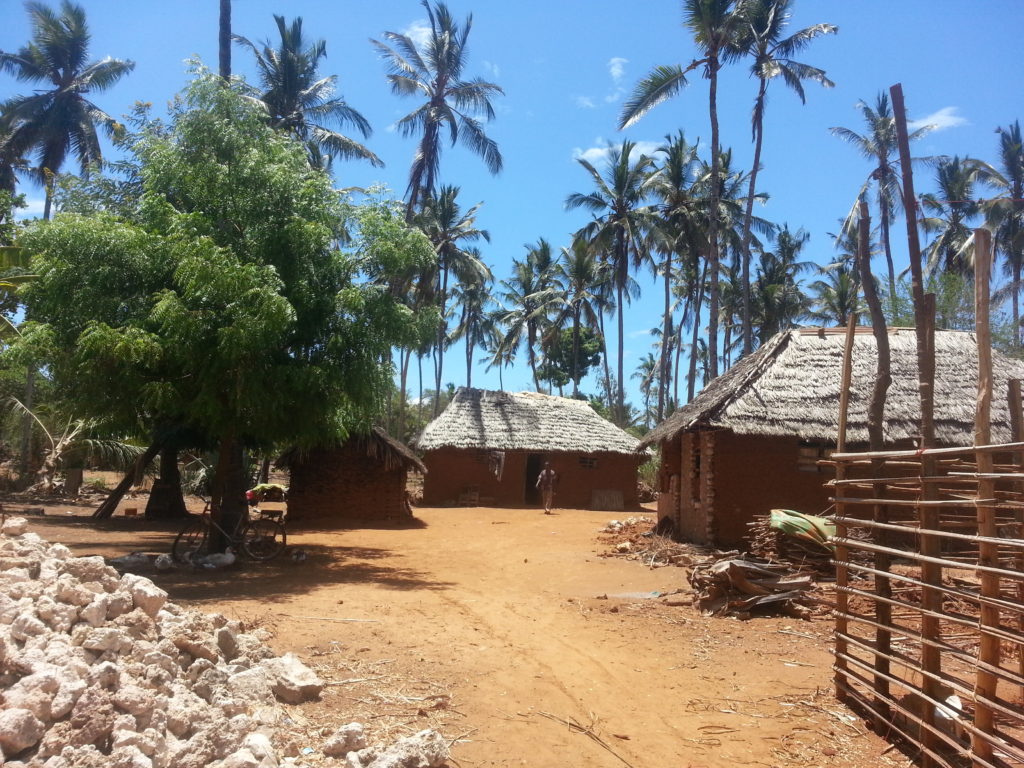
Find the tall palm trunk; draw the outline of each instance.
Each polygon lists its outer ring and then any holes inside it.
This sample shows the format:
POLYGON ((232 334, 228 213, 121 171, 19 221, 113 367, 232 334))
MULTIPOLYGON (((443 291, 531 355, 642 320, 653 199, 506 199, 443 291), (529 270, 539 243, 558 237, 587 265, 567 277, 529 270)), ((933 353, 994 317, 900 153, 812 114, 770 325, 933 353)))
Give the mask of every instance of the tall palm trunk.
MULTIPOLYGON (((437 346, 435 352, 435 379, 436 391, 440 394, 443 371, 443 361, 447 327, 446 314, 446 298, 448 279, 448 269, 446 265, 441 271, 440 282, 440 312, 441 318, 438 329, 437 346)), ((439 415, 440 399, 436 399, 434 407, 434 417, 439 415)))
POLYGON ((222 79, 229 82, 231 74, 231 0, 220 0, 219 27, 219 74, 222 79))
POLYGON ((888 283, 890 304, 894 312, 896 308, 896 281, 893 258, 892 259, 890 240, 890 225, 887 207, 880 199, 880 229, 887 266, 888 274, 888 283))
POLYGON ((579 378, 578 369, 579 343, 580 319, 581 307, 575 306, 573 313, 573 328, 572 335, 573 339, 572 346, 572 362, 571 366, 573 383, 573 396, 577 397, 579 394, 578 382, 579 378))
POLYGON ((669 347, 669 340, 671 332, 671 282, 672 262, 671 249, 666 249, 664 269, 664 308, 660 364, 661 375, 659 383, 658 399, 657 420, 660 424, 664 416, 667 394, 669 366, 670 362, 669 347))
POLYGON ((1021 345, 1021 333, 1019 307, 1020 285, 1022 277, 1022 265, 1019 263, 1014 266, 1014 284, 1012 292, 1012 320, 1014 331, 1014 346, 1019 349, 1021 345))
POLYGON ((397 436, 400 441, 405 441, 406 419, 406 415, 408 396, 408 371, 412 353, 412 349, 407 350, 400 350, 400 364, 401 368, 400 387, 400 404, 398 418, 398 434, 397 436))
MULTIPOLYGON (((616 422, 620 427, 624 425, 625 421, 624 394, 624 314, 623 310, 624 276, 620 274, 616 286, 618 307, 617 320, 617 328, 618 332, 617 347, 618 357, 617 374, 618 378, 617 387, 616 422)), ((623 258, 621 270, 627 268, 623 258)))
POLYGON ((750 268, 751 258, 750 249, 752 216, 757 177, 759 170, 763 139, 763 112, 768 81, 761 77, 758 95, 755 104, 755 114, 754 129, 755 147, 751 173, 750 174, 743 226, 741 255, 742 261, 742 327, 743 355, 753 352, 753 337, 750 280, 750 268))
POLYGON ((598 314, 599 326, 599 331, 601 335, 602 345, 602 353, 606 395, 608 399, 608 406, 611 411, 613 408, 613 394, 611 388, 610 369, 608 359, 608 349, 605 331, 604 314, 603 310, 598 314))
POLYGON ((720 190, 719 125, 717 109, 717 94, 719 62, 717 50, 708 59, 708 67, 710 80, 709 97, 709 109, 711 125, 711 151, 712 155, 711 170, 711 215, 709 221, 709 254, 708 265, 711 276, 709 296, 708 354, 710 370, 710 379, 718 376, 718 356, 719 268, 718 220, 720 199, 720 190))
POLYGON ((464 323, 467 323, 466 327, 465 342, 466 349, 467 389, 472 387, 471 377, 472 375, 472 357, 475 344, 473 322, 470 320, 464 320, 464 323))
POLYGON ((706 261, 701 270, 700 282, 696 293, 693 324, 688 376, 688 402, 693 400, 695 393, 695 388, 698 344, 703 295, 703 287, 709 267, 706 261))

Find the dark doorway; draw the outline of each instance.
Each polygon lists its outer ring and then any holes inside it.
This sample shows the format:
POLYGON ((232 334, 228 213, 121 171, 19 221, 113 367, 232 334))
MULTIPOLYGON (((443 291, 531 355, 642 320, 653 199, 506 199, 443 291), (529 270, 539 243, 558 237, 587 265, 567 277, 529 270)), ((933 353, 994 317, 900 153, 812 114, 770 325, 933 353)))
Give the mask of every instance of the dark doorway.
POLYGON ((526 459, 525 482, 525 493, 524 497, 526 505, 534 505, 540 503, 540 492, 537 488, 536 485, 543 463, 543 454, 528 454, 526 459))

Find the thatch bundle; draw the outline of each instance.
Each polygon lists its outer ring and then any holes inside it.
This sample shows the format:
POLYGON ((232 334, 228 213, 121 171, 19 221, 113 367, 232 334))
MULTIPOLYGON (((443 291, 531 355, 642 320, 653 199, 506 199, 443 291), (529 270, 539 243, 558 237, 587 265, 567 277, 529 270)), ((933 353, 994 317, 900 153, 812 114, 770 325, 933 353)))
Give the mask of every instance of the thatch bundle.
POLYGON ((414 443, 421 452, 445 448, 509 451, 605 453, 632 454, 638 449, 638 440, 601 417, 584 401, 529 392, 514 393, 466 388, 460 388, 444 412, 427 426, 414 443))
MULTIPOLYGON (((834 442, 837 438, 845 331, 805 329, 782 332, 708 385, 693 401, 682 408, 646 436, 643 445, 652 445, 698 426, 721 427, 742 435, 795 436, 805 440, 834 442)), ((944 445, 967 445, 973 440, 975 402, 977 390, 977 352, 974 334, 956 331, 935 332, 935 423, 937 440, 944 445)), ((916 341, 914 329, 889 329, 892 383, 887 395, 885 411, 885 437, 888 444, 915 439, 919 432, 920 417, 916 341)), ((876 371, 877 349, 874 337, 863 328, 855 336, 847 438, 850 443, 867 443, 867 410, 876 371)), ((1010 440, 1008 404, 1005 395, 1009 378, 1024 378, 1024 362, 994 354, 993 442, 1010 440)))

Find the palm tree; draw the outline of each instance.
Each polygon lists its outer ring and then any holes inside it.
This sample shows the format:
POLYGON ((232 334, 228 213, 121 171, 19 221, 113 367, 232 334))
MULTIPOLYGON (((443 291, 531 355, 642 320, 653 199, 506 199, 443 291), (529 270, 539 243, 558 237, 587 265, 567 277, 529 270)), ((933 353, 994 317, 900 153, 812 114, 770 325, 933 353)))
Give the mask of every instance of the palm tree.
POLYGON ((53 178, 60 170, 70 152, 78 158, 83 174, 92 165, 102 162, 102 153, 97 134, 97 126, 112 136, 122 132, 122 126, 87 98, 87 94, 108 90, 135 67, 134 62, 107 57, 99 61, 88 62, 88 45, 90 37, 83 7, 66 0, 62 0, 59 14, 42 3, 31 1, 26 4, 33 32, 31 42, 16 53, 0 51, 0 68, 20 81, 52 86, 25 96, 17 96, 0 105, 0 135, 7 135, 2 154, 9 158, 28 157, 32 152, 36 155, 34 175, 46 190, 44 219, 50 219, 53 191, 53 178))
MULTIPOLYGON (((459 322, 451 335, 451 341, 464 340, 466 359, 466 388, 472 387, 472 370, 474 353, 477 347, 485 347, 493 318, 491 294, 493 279, 489 272, 485 274, 476 274, 464 282, 460 281, 452 292, 453 306, 459 307, 460 317, 459 322)), ((474 249, 467 249, 479 261, 479 253, 474 249)))
POLYGON ((821 278, 810 285, 812 306, 807 316, 823 325, 841 327, 847 324, 851 314, 860 313, 859 282, 856 272, 850 264, 840 263, 821 268, 821 278))
POLYGON ((383 167, 383 162, 365 146, 327 127, 323 123, 352 126, 365 138, 373 132, 367 120, 336 94, 337 76, 318 77, 319 62, 326 56, 326 43, 323 39, 309 42, 303 37, 303 19, 297 16, 289 25, 283 16, 273 15, 281 40, 275 48, 269 40, 259 47, 243 36, 235 35, 234 40, 250 49, 255 57, 260 87, 248 86, 249 91, 265 108, 271 125, 303 142, 307 147, 313 167, 324 168, 332 157, 365 159, 376 167, 383 167))
POLYGON ((808 310, 808 300, 801 290, 798 280, 799 275, 815 266, 812 262, 798 261, 799 256, 811 236, 802 229, 795 232, 790 231, 788 225, 784 225, 776 234, 774 251, 762 251, 760 259, 760 267, 755 286, 759 319, 759 340, 761 345, 778 332, 795 326, 808 310))
POLYGON ((702 217, 704 202, 698 198, 697 182, 700 177, 701 163, 697 154, 697 146, 688 143, 681 130, 674 136, 668 135, 659 150, 662 160, 651 183, 652 193, 658 201, 659 219, 655 229, 662 234, 657 240, 663 247, 659 248, 664 258, 660 268, 664 282, 664 308, 662 334, 661 368, 657 417, 658 423, 662 420, 668 396, 667 387, 673 378, 670 374, 671 348, 680 346, 674 343, 671 330, 673 314, 672 299, 672 284, 676 274, 672 256, 678 253, 682 259, 686 253, 699 253, 705 251, 706 235, 702 217))
POLYGON ((1004 269, 1011 282, 1011 297, 1015 345, 1020 347, 1021 343, 1019 298, 1024 267, 1024 143, 1019 120, 1005 128, 996 128, 999 135, 999 170, 986 179, 987 183, 1000 190, 1002 194, 984 204, 986 219, 993 231, 996 251, 1004 256, 1004 269))
POLYGON ((505 330, 494 359, 509 359, 521 345, 525 345, 536 391, 541 390, 537 372, 537 352, 548 315, 554 308, 557 292, 554 285, 556 264, 549 243, 541 237, 535 245, 526 245, 528 255, 524 261, 514 259, 512 276, 500 283, 504 289, 499 295, 506 311, 500 316, 500 323, 505 330))
POLYGON ((979 201, 974 199, 976 183, 991 176, 995 170, 982 161, 955 156, 940 161, 936 174, 937 192, 921 195, 921 205, 926 214, 922 223, 925 231, 935 234, 935 238, 925 250, 929 271, 933 272, 938 269, 968 277, 973 273, 973 223, 983 210, 979 201))
POLYGON ((767 89, 771 81, 780 77, 798 96, 802 103, 806 102, 803 86, 804 79, 816 82, 825 87, 831 87, 835 84, 826 77, 824 70, 795 61, 791 58, 804 49, 818 36, 838 33, 838 27, 830 24, 818 24, 802 29, 788 37, 783 36, 789 23, 792 0, 747 0, 743 10, 746 24, 742 27, 735 54, 752 57, 751 75, 759 80, 759 85, 752 115, 752 136, 755 146, 747 198, 742 239, 742 279, 743 319, 742 323, 743 355, 753 351, 753 338, 751 316, 749 271, 750 265, 750 228, 764 132, 763 126, 767 89))
POLYGON ((218 40, 219 76, 226 81, 230 81, 231 75, 231 51, 230 47, 231 37, 231 0, 219 0, 219 28, 218 40))
POLYGON ((633 162, 632 155, 636 144, 625 139, 621 147, 609 147, 604 176, 586 158, 577 158, 578 162, 590 175, 596 189, 588 193, 571 193, 565 203, 567 209, 584 208, 596 217, 577 233, 601 252, 611 265, 618 309, 618 379, 616 417, 620 425, 624 423, 625 413, 623 377, 624 343, 623 310, 631 265, 638 266, 644 259, 645 251, 642 247, 645 232, 654 225, 654 213, 644 205, 653 177, 654 160, 642 154, 633 162))
MULTIPOLYGON (((477 203, 464 212, 456 201, 461 188, 453 186, 442 186, 437 195, 424 198, 422 209, 416 218, 416 224, 426 235, 433 245, 437 256, 436 273, 424 277, 424 292, 433 291, 433 298, 439 308, 441 316, 435 350, 435 389, 440 392, 443 369, 444 351, 449 341, 447 337, 447 304, 449 280, 452 273, 463 285, 492 280, 490 268, 480 259, 479 251, 463 245, 481 240, 490 241, 489 232, 476 227, 476 215, 483 203, 477 203)), ((440 400, 434 404, 439 407, 440 400)))
MULTIPOLYGON (((704 75, 709 81, 709 112, 711 127, 711 211, 717 210, 719 201, 719 126, 717 108, 718 74, 723 62, 732 48, 744 22, 737 0, 684 0, 683 7, 684 23, 690 30, 701 53, 701 58, 695 60, 684 69, 678 65, 658 67, 638 84, 634 92, 624 105, 620 118, 620 130, 632 125, 651 109, 679 92, 687 84, 686 73, 702 67, 704 75)), ((718 375, 717 350, 719 300, 717 280, 712 280, 709 301, 708 349, 711 379, 718 375)), ((717 275, 719 271, 719 250, 717 222, 713 216, 708 225, 708 258, 710 275, 717 275)))
POLYGON ((425 102, 398 121, 397 126, 404 137, 422 134, 410 170, 406 218, 411 219, 422 196, 433 192, 438 176, 443 143, 442 130, 447 129, 453 147, 458 141, 482 158, 490 173, 499 174, 503 162, 497 143, 485 135, 480 115, 488 122, 496 116, 490 98, 504 93, 499 86, 478 78, 466 79, 463 74, 467 61, 467 41, 472 25, 472 14, 460 26, 443 2, 421 1, 429 18, 430 32, 422 47, 406 35, 385 31, 384 37, 391 45, 371 40, 387 63, 392 92, 400 96, 425 96, 425 102))
MULTIPOLYGON (((863 116, 867 130, 863 135, 843 127, 830 128, 832 134, 852 144, 867 159, 876 165, 856 197, 858 202, 873 182, 876 188, 876 199, 879 210, 879 224, 883 248, 887 263, 890 303, 896 305, 896 278, 890 243, 890 223, 895 213, 897 203, 903 201, 899 179, 898 162, 895 158, 898 149, 895 122, 887 95, 883 92, 878 95, 874 108, 862 101, 856 105, 863 116)), ((843 228, 855 231, 857 204, 854 204, 843 228)), ((913 141, 920 138, 932 130, 934 126, 928 125, 917 129, 909 134, 909 140, 913 141)), ((916 215, 911 211, 906 215, 916 215)))
POLYGON ((644 399, 644 424, 649 429, 651 425, 651 409, 650 405, 651 391, 657 381, 659 373, 659 363, 652 352, 648 352, 646 357, 642 358, 636 370, 632 376, 633 379, 639 379, 640 383, 639 387, 644 399))
POLYGON ((585 326, 597 330, 600 324, 602 291, 609 281, 609 272, 606 263, 600 261, 587 242, 581 239, 575 239, 570 247, 562 249, 561 258, 556 267, 561 288, 558 300, 563 306, 557 325, 570 318, 572 325, 572 366, 573 396, 578 397, 580 376, 577 367, 581 327, 585 326))

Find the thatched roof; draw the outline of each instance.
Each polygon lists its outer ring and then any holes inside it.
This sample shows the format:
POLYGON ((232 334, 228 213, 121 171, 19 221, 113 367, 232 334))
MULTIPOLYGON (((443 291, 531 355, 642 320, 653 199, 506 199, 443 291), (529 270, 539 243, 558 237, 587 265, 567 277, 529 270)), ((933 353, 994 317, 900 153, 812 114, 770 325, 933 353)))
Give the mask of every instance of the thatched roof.
MULTIPOLYGON (((362 450, 371 458, 381 461, 386 472, 398 467, 426 473, 426 468, 417 456, 407 446, 396 440, 379 427, 373 427, 369 433, 351 435, 346 441, 327 446, 321 446, 316 450, 331 450, 353 445, 362 450)), ((280 467, 290 467, 293 463, 304 460, 311 452, 296 448, 292 448, 282 454, 275 464, 280 467)))
MULTIPOLYGON (((643 445, 652 445, 698 426, 720 427, 744 435, 793 436, 808 440, 836 442, 838 431, 839 402, 845 330, 802 329, 780 333, 709 384, 693 401, 683 407, 645 436, 643 445)), ((977 386, 977 355, 975 335, 967 332, 936 331, 935 424, 937 442, 951 446, 972 444, 977 386)), ((885 410, 887 443, 917 438, 920 416, 915 331, 911 329, 889 329, 892 383, 888 391, 885 410)), ((855 338, 847 440, 851 443, 867 443, 867 409, 875 377, 877 346, 869 329, 859 329, 855 338)), ((1007 379, 1024 377, 1024 362, 993 353, 992 439, 996 442, 1010 441, 1007 396, 1007 379)))
POLYGON ((428 451, 447 447, 464 449, 519 450, 542 452, 565 452, 633 454, 640 441, 599 416, 585 401, 528 392, 516 393, 460 388, 444 412, 427 426, 414 443, 419 450, 428 451))

